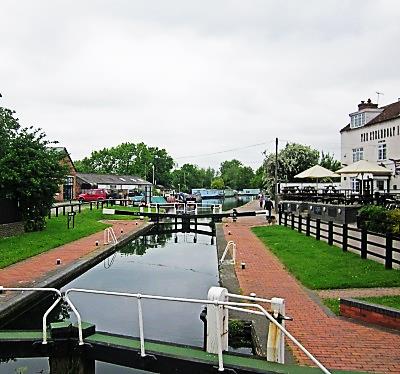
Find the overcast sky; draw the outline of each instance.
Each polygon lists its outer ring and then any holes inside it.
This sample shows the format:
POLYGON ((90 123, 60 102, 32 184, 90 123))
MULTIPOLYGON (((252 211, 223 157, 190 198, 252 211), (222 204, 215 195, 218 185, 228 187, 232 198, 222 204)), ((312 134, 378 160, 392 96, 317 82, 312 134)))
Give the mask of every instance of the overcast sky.
POLYGON ((258 167, 263 159, 262 150, 273 151, 275 137, 279 137, 282 147, 287 141, 303 143, 334 154, 340 159, 340 129, 348 123, 348 114, 356 110, 360 100, 377 99, 376 91, 383 92, 379 104, 393 103, 400 97, 400 1, 357 0, 315 1, 190 0, 62 1, 0 0, 0 93, 0 105, 15 109, 22 124, 42 127, 50 140, 56 140, 69 151, 74 160, 90 155, 91 151, 127 142, 140 142, 166 149, 180 165, 186 162, 215 167, 223 160, 237 158, 247 165, 258 167), (232 149, 224 154, 203 155, 232 149))

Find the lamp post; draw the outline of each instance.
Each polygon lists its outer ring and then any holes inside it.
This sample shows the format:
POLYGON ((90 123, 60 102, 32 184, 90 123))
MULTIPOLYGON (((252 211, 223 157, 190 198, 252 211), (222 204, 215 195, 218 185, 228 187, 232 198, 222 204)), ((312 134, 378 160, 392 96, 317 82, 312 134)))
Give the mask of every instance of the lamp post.
POLYGON ((153 163, 152 168, 152 184, 155 185, 155 167, 153 163))

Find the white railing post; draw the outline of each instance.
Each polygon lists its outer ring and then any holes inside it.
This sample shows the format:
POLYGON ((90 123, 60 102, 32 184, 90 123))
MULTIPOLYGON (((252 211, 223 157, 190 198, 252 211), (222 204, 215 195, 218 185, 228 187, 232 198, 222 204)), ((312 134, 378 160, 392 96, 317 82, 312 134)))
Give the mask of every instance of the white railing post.
POLYGON ((142 308, 141 301, 141 296, 139 293, 137 296, 138 313, 139 327, 140 345, 141 353, 141 357, 145 357, 146 356, 145 352, 144 337, 143 318, 142 308))
MULTIPOLYGON (((207 352, 217 354, 228 349, 228 310, 220 305, 209 304, 207 312, 207 337, 206 348, 207 352), (220 340, 222 344, 218 344, 220 340)), ((228 292, 226 288, 218 287, 211 287, 208 293, 208 301, 214 301, 226 302, 228 292)))
MULTIPOLYGON (((141 206, 140 205, 139 210, 141 214, 145 211, 144 210, 143 206, 141 206)), ((139 219, 140 217, 140 220, 143 220, 144 216, 143 218, 143 215, 140 215, 139 219)))
MULTIPOLYGON (((267 347, 267 360, 283 364, 285 359, 284 354, 284 335, 281 329, 280 329, 274 324, 270 323, 269 325, 267 347)), ((279 315, 285 316, 285 303, 284 299, 275 297, 271 299, 271 310, 272 308, 274 318, 277 319, 279 315)), ((283 328, 284 326, 284 319, 280 323, 283 328)))

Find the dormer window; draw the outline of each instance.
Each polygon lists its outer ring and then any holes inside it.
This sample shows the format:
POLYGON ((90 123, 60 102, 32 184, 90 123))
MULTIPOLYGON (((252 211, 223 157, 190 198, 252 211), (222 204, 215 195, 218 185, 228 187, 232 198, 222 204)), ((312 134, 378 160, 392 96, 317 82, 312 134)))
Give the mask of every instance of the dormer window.
POLYGON ((361 113, 358 113, 351 116, 351 125, 350 123, 351 128, 357 128, 363 126, 365 123, 365 112, 361 113))

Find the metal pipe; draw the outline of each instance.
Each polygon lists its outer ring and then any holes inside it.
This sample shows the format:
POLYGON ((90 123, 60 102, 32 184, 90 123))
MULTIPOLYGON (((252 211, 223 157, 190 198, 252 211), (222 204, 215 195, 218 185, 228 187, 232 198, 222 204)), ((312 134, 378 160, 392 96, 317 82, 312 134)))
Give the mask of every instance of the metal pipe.
POLYGON ((141 301, 141 295, 139 294, 137 298, 138 306, 138 311, 139 329, 140 341, 141 353, 141 357, 145 357, 146 356, 145 352, 144 339, 143 318, 142 308, 141 301))
POLYGON ((57 300, 50 306, 44 314, 42 320, 42 335, 43 337, 42 344, 47 344, 47 319, 48 315, 55 307, 60 301, 62 299, 62 295, 60 291, 54 288, 30 288, 6 287, 0 286, 0 291, 16 291, 14 292, 23 291, 32 291, 49 292, 53 292, 57 294, 58 296, 57 300))

